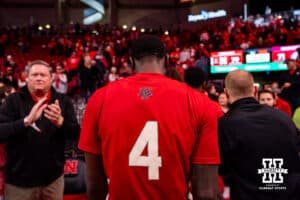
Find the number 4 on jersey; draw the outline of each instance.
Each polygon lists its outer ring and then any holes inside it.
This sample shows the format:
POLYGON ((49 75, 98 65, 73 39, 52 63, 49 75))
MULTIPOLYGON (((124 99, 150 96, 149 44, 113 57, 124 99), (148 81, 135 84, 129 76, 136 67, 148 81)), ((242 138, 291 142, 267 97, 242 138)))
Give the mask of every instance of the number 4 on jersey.
POLYGON ((149 167, 148 168, 148 179, 151 180, 159 180, 159 169, 162 165, 162 160, 160 156, 158 154, 158 125, 157 121, 148 121, 144 127, 133 147, 129 155, 129 166, 149 167), (148 147, 148 155, 146 156, 142 155, 143 152, 146 147, 148 147))

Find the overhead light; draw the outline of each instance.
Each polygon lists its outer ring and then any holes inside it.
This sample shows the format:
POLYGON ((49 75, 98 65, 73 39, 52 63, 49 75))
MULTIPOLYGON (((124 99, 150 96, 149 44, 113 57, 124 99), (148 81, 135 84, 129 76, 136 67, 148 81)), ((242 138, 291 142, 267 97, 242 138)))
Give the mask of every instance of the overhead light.
POLYGON ((136 27, 134 25, 132 28, 132 31, 136 31, 136 27))
POLYGON ((45 27, 46 29, 50 29, 52 27, 48 24, 46 24, 45 27))
POLYGON ((139 30, 143 33, 146 31, 144 30, 146 29, 142 28, 139 30))
POLYGON ((123 29, 127 29, 127 25, 123 25, 123 29))
POLYGON ((43 29, 42 25, 41 27, 40 25, 38 28, 39 31, 42 31, 43 29))

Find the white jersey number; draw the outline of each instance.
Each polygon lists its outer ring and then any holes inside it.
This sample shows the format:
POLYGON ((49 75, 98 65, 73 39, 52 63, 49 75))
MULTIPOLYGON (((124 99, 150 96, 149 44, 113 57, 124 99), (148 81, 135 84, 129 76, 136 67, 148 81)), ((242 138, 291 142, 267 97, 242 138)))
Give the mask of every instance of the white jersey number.
POLYGON ((148 179, 151 180, 159 180, 159 169, 162 165, 162 160, 160 156, 158 154, 158 125, 157 121, 147 121, 143 129, 133 147, 129 155, 129 166, 149 167, 148 168, 148 179), (143 152, 146 146, 148 151, 148 155, 146 156, 142 155, 143 152))

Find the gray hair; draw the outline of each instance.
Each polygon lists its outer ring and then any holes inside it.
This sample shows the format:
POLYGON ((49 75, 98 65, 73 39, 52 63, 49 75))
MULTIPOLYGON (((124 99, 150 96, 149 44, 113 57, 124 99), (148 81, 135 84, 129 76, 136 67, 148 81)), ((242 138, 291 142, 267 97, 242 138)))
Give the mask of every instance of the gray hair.
POLYGON ((51 76, 52 74, 52 72, 53 70, 49 63, 46 62, 42 60, 34 60, 25 67, 26 74, 28 75, 33 65, 43 65, 47 67, 49 70, 51 76))

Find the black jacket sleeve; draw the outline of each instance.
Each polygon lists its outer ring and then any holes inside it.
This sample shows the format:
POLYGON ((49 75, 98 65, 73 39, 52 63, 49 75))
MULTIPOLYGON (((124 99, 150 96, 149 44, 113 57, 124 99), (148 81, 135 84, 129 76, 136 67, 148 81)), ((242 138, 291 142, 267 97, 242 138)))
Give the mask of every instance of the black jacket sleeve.
POLYGON ((25 131, 27 127, 25 127, 24 122, 24 118, 16 117, 17 107, 18 104, 15 103, 16 97, 17 96, 13 95, 8 97, 4 103, 0 106, 0 142, 5 141, 9 139, 9 138, 18 134, 20 134, 25 131))
POLYGON ((62 113, 64 118, 64 120, 63 124, 61 128, 62 130, 66 135, 67 139, 76 140, 76 141, 79 139, 80 127, 77 120, 73 105, 70 99, 66 96, 63 99, 64 113, 62 113))
POLYGON ((221 118, 218 122, 218 133, 219 145, 221 160, 221 164, 219 168, 219 174, 223 176, 228 176, 230 171, 230 165, 229 167, 230 160, 232 155, 231 154, 234 144, 234 137, 233 139, 230 135, 232 134, 230 130, 230 124, 225 120, 221 118))

